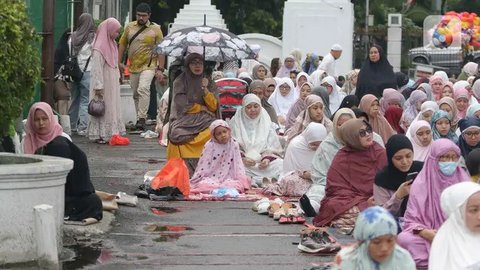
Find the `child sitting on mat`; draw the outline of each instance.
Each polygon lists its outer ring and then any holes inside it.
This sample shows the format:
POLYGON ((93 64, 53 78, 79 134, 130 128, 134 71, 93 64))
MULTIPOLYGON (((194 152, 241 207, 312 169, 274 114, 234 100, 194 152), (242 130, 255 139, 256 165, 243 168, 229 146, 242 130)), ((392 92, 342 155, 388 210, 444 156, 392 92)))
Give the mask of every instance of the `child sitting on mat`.
POLYGON ((190 180, 190 193, 210 193, 214 190, 220 188, 233 188, 241 193, 250 188, 251 179, 246 174, 242 159, 238 142, 231 137, 231 130, 227 122, 220 120, 215 120, 210 126, 211 138, 207 143, 204 148, 197 167, 193 176, 190 180))

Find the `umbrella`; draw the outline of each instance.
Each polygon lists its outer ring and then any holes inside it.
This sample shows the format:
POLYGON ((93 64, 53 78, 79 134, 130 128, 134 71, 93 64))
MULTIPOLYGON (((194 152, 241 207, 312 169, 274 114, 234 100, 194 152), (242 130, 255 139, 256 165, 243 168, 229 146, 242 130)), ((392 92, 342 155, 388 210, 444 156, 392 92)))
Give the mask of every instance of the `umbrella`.
POLYGON ((161 43, 157 45, 156 50, 157 54, 167 55, 173 57, 183 57, 186 53, 188 48, 196 47, 199 48, 203 47, 204 54, 207 61, 213 61, 222 62, 240 59, 254 58, 255 54, 247 44, 246 42, 234 34, 224 30, 206 25, 198 26, 186 28, 173 32, 166 36, 161 43))

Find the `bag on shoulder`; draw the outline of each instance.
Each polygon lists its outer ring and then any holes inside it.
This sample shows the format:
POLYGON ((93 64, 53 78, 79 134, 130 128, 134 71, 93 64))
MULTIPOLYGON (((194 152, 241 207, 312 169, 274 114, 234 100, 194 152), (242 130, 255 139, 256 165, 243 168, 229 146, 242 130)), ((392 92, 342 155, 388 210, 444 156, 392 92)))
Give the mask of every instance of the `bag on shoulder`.
POLYGON ((104 115, 105 113, 105 103, 103 99, 103 98, 94 97, 90 102, 88 106, 88 114, 95 117, 100 117, 104 115))
POLYGON ((63 65, 62 74, 63 76, 70 77, 72 81, 76 82, 80 82, 83 77, 83 72, 80 68, 78 64, 78 61, 76 57, 68 57, 65 61, 63 65))

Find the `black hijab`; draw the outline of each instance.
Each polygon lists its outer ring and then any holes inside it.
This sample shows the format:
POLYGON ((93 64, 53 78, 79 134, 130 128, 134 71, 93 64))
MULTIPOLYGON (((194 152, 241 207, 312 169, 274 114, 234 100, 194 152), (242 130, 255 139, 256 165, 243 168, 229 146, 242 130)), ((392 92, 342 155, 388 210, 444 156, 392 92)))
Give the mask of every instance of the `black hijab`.
POLYGON ((360 101, 365 94, 374 94, 377 98, 381 98, 383 93, 383 89, 390 88, 397 89, 397 82, 393 70, 393 68, 388 61, 385 54, 384 50, 378 45, 371 45, 378 50, 380 58, 377 62, 371 62, 368 55, 361 68, 358 76, 358 80, 355 94, 360 101))
POLYGON ((463 119, 461 119, 458 123, 459 127, 462 134, 463 135, 459 136, 458 145, 461 151, 461 154, 465 159, 467 156, 473 149, 480 148, 480 143, 474 146, 472 146, 468 145, 464 138, 463 131, 472 126, 480 127, 480 119, 476 117, 467 117, 463 119))
MULTIPOLYGON (((420 172, 423 166, 423 162, 414 160, 408 172, 402 172, 395 167, 392 160, 393 156, 399 151, 406 148, 413 151, 413 147, 411 142, 405 135, 401 134, 394 134, 388 141, 386 145, 387 157, 388 161, 388 165, 378 172, 375 178, 375 184, 380 187, 393 191, 395 191, 407 180, 406 178, 409 173, 416 172, 420 172)), ((408 195, 402 202, 398 216, 403 216, 407 205, 408 199, 408 195)))
POLYGON ((478 174, 480 169, 480 148, 475 148, 477 149, 474 149, 467 155, 466 160, 466 166, 471 176, 474 176, 478 174))
MULTIPOLYGON (((358 98, 354 95, 349 95, 345 96, 341 103, 339 108, 337 111, 343 108, 346 108, 353 109, 353 107, 357 108, 359 106, 359 102, 358 98)), ((335 117, 336 111, 331 117, 330 119, 333 121, 334 115, 335 117)), ((368 117, 367 118, 368 120, 368 117)))

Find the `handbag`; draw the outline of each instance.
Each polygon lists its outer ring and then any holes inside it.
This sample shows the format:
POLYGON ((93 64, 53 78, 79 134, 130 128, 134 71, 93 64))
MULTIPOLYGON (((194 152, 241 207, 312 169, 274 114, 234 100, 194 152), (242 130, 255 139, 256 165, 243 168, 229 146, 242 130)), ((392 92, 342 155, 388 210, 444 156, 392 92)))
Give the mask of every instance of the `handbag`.
POLYGON ((94 97, 90 102, 88 106, 88 114, 95 117, 100 117, 104 115, 105 113, 105 103, 103 99, 104 98, 100 98, 94 97))
POLYGON ((74 56, 69 56, 65 61, 63 65, 62 74, 64 76, 70 81, 79 82, 82 80, 84 72, 85 72, 87 68, 90 61, 91 55, 88 59, 83 70, 81 70, 78 64, 78 58, 74 56))

